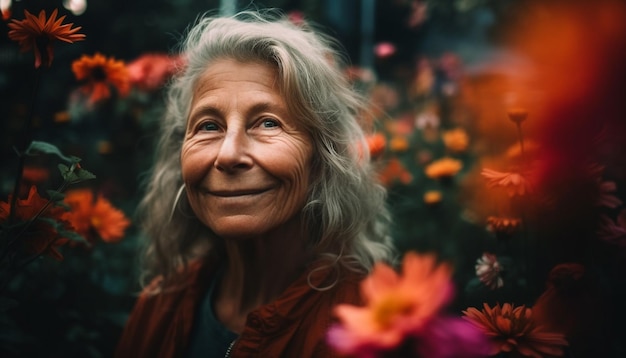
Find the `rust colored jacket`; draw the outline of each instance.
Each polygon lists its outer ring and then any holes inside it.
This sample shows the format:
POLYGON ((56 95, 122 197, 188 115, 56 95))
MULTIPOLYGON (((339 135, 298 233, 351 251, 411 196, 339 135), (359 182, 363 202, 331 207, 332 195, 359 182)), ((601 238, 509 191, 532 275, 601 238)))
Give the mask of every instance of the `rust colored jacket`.
MULTIPOLYGON (((343 270, 340 281, 332 289, 325 291, 314 290, 308 285, 306 273, 296 280, 276 301, 260 307, 248 315, 245 327, 232 349, 230 357, 234 358, 241 357, 333 357, 332 353, 325 343, 325 334, 333 320, 332 309, 336 304, 343 303, 358 305, 362 303, 359 292, 359 283, 362 276, 343 270)), ((142 293, 130 315, 117 347, 115 357, 120 358, 131 357, 135 358, 184 357, 188 345, 196 311, 209 284, 213 278, 215 270, 211 265, 195 263, 189 266, 188 281, 157 294, 142 293)), ((327 280, 337 273, 332 271, 314 276, 311 281, 318 286, 327 280)))

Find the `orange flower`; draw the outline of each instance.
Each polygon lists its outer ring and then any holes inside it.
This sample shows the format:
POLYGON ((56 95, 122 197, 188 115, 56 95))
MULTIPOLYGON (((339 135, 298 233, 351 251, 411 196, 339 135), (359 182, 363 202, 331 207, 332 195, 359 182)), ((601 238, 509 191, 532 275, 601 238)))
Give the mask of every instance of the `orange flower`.
MULTIPOLYGON (((58 252, 56 248, 65 244, 69 241, 60 234, 54 226, 44 220, 53 220, 61 223, 62 227, 69 229, 69 224, 62 219, 64 213, 64 209, 51 204, 46 210, 42 212, 38 219, 31 223, 24 233, 17 239, 27 253, 44 253, 58 260, 63 259, 63 256, 58 252)), ((48 203, 47 199, 43 198, 39 195, 35 186, 31 186, 27 199, 17 199, 14 218, 18 223, 26 224, 37 215, 42 208, 48 203)), ((6 222, 10 214, 11 207, 9 198, 8 202, 0 202, 0 222, 6 222)), ((22 226, 15 227, 16 233, 22 231, 22 226)))
POLYGON ((492 308, 485 303, 482 311, 472 307, 464 311, 464 318, 473 323, 481 329, 491 338, 492 344, 491 356, 501 352, 513 352, 525 357, 541 358, 547 355, 554 356, 563 356, 563 347, 569 345, 563 334, 543 331, 532 319, 532 310, 524 306, 515 307, 507 302, 502 306, 498 304, 492 308))
POLYGON ((510 172, 500 172, 486 168, 482 168, 481 175, 487 179, 487 185, 490 187, 504 187, 510 197, 517 195, 521 196, 531 192, 531 186, 528 179, 524 176, 522 174, 510 172))
POLYGON ((117 92, 120 96, 126 96, 130 90, 130 81, 128 72, 126 66, 123 61, 119 61, 112 57, 108 58, 98 52, 92 56, 84 55, 79 59, 72 62, 72 69, 78 81, 84 81, 85 83, 81 88, 83 92, 89 96, 89 102, 93 104, 99 101, 109 98, 111 95, 111 88, 115 88, 117 92))
POLYGON ((86 238, 93 238, 93 233, 97 233, 103 241, 110 243, 120 241, 124 236, 126 228, 131 224, 122 211, 113 207, 110 202, 101 196, 94 198, 93 192, 88 189, 77 189, 67 192, 65 197, 65 201, 72 209, 65 214, 65 218, 70 222, 75 231, 86 238))
POLYGON ((51 14, 50 18, 46 19, 45 11, 41 9, 38 18, 24 9, 25 20, 12 20, 8 25, 10 29, 8 35, 10 39, 18 42, 22 51, 34 50, 35 58, 35 68, 39 68, 43 62, 45 66, 50 67, 52 62, 54 53, 52 45, 56 39, 69 43, 84 40, 85 35, 77 33, 82 27, 71 28, 74 23, 62 24, 65 17, 64 15, 57 19, 58 12, 56 8, 51 14))
POLYGON ((462 152, 466 150, 469 144, 469 138, 465 130, 461 128, 457 128, 443 132, 442 137, 444 143, 447 149, 453 152, 457 153, 462 152))
POLYGON ((517 232, 521 225, 521 219, 517 218, 503 217, 489 216, 487 219, 487 229, 495 233, 498 237, 503 239, 507 238, 517 232))
POLYGON ((367 136, 366 138, 370 153, 370 157, 374 158, 378 156, 383 153, 386 145, 386 136, 381 133, 378 133, 367 136))
POLYGON ((426 326, 452 297, 453 289, 451 278, 451 268, 446 264, 438 265, 434 256, 408 252, 403 259, 401 276, 385 264, 377 263, 372 272, 361 284, 361 291, 366 306, 360 307, 344 304, 337 305, 334 311, 341 323, 342 334, 345 338, 337 348, 342 353, 353 352, 355 347, 369 343, 384 348, 396 347, 409 334, 415 334, 423 330, 426 326))
POLYGON ((429 178, 434 179, 440 179, 453 177, 455 175, 461 170, 462 166, 462 161, 447 157, 435 161, 428 165, 425 169, 425 173, 429 178))
POLYGON ((379 173, 379 179, 383 185, 387 186, 398 180, 405 185, 410 183, 413 178, 411 174, 397 158, 391 158, 388 163, 386 167, 379 173))
POLYGON ((436 190, 429 190, 431 191, 426 191, 423 196, 423 200, 425 204, 430 205, 434 205, 439 203, 442 199, 442 194, 440 191, 436 190))
POLYGON ((405 152, 409 147, 409 143, 407 139, 405 137, 401 136, 394 136, 390 142, 390 149, 395 152, 405 152))

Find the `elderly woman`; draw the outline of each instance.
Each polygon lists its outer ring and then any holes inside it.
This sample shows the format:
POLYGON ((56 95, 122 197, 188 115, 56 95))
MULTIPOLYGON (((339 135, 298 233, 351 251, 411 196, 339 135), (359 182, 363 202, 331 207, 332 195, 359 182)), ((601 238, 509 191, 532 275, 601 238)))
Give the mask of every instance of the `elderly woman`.
POLYGON ((182 49, 188 63, 169 88, 168 109, 158 145, 154 170, 141 206, 145 234, 150 240, 145 256, 145 275, 150 279, 132 311, 117 348, 116 356, 141 357, 229 357, 248 356, 271 357, 327 357, 332 355, 325 343, 325 333, 333 319, 332 308, 339 303, 360 304, 359 282, 377 260, 389 261, 393 252, 386 231, 385 191, 375 180, 368 159, 368 151, 357 118, 365 106, 342 75, 340 58, 332 40, 302 25, 296 26, 277 14, 245 12, 230 18, 202 17, 188 33, 182 49))

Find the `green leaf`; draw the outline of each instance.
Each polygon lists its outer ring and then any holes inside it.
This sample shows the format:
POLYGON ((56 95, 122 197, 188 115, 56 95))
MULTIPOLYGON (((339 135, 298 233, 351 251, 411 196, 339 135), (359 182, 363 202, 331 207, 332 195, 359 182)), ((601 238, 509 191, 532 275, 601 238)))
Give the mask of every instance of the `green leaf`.
POLYGON ((56 155, 63 160, 70 163, 78 163, 81 159, 77 157, 73 156, 67 156, 62 153, 59 148, 52 144, 47 142, 39 141, 32 141, 31 143, 25 152, 26 155, 35 155, 39 153, 53 154, 56 155))
POLYGON ((58 191, 54 190, 47 190, 47 194, 49 195, 50 200, 56 202, 54 203, 59 202, 64 200, 65 196, 64 194, 58 191))
POLYGON ((80 182, 96 178, 94 174, 84 169, 80 168, 79 163, 75 163, 70 167, 63 164, 58 164, 58 167, 65 181, 69 182, 70 184, 74 184, 80 182))

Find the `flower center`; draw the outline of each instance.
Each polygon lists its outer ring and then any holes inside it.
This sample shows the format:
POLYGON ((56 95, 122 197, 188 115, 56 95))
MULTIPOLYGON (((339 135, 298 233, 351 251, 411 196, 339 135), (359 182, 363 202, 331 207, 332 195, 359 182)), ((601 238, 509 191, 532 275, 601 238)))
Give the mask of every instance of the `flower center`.
POLYGON ((93 80, 97 82, 101 82, 105 80, 107 78, 107 74, 105 70, 102 66, 95 66, 91 71, 90 75, 92 79, 93 80))
POLYGON ((374 321, 382 330, 390 327, 398 316, 408 316, 414 310, 414 303, 403 297, 389 295, 376 304, 373 310, 373 317, 374 321))
POLYGON ((100 218, 93 216, 92 216, 90 221, 91 221, 92 226, 97 229, 101 226, 102 222, 100 218))

